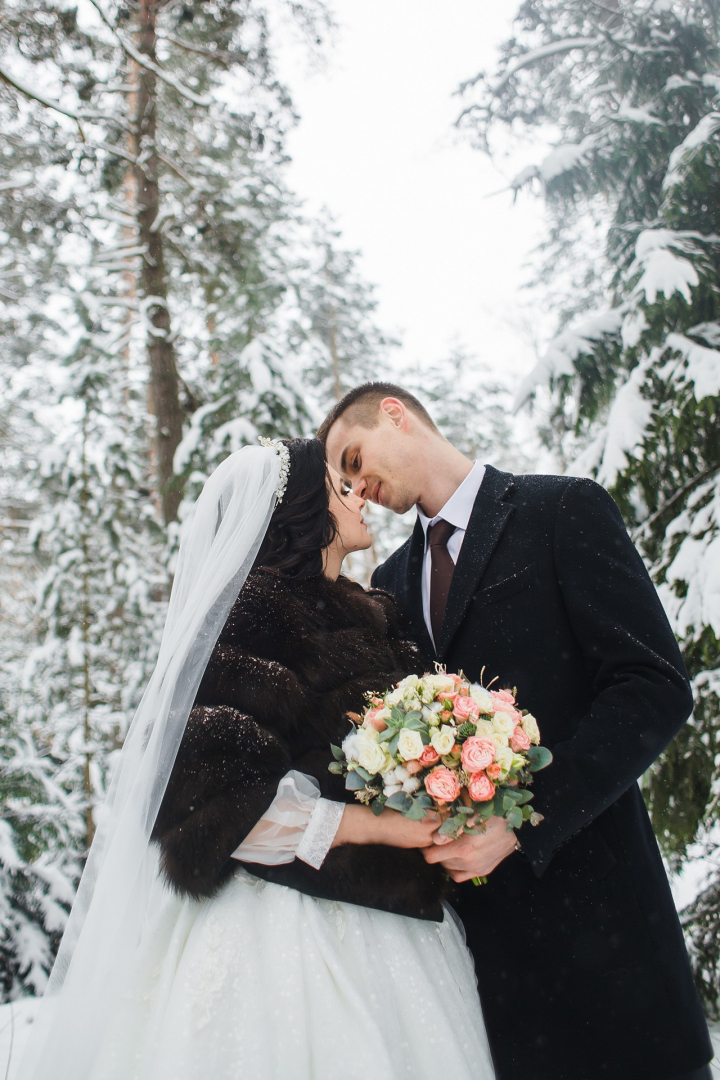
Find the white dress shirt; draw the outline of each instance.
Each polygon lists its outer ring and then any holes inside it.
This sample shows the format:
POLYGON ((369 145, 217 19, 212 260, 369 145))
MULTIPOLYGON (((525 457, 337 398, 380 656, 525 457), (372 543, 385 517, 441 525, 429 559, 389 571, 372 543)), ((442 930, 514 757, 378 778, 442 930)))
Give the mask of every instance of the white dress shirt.
POLYGON ((485 474, 485 466, 476 462, 470 472, 436 516, 430 519, 418 508, 418 516, 425 535, 425 548, 422 572, 422 595, 424 620, 431 638, 435 644, 432 632, 430 614, 430 595, 431 561, 428 539, 428 530, 441 518, 455 526, 455 531, 447 541, 447 550, 456 565, 472 511, 485 474))

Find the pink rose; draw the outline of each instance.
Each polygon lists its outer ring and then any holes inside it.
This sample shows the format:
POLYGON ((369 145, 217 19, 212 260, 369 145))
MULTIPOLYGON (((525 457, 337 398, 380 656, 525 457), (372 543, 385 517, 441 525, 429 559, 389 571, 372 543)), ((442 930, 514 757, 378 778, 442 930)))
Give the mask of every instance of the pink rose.
POLYGON ((454 801, 460 794, 460 785, 454 772, 444 767, 438 767, 428 774, 425 779, 425 788, 428 794, 439 803, 446 803, 454 801))
POLYGON ((496 762, 494 762, 487 767, 486 772, 489 778, 494 781, 500 778, 502 774, 502 767, 496 762))
POLYGON ((418 760, 420 767, 429 768, 440 762, 440 756, 432 745, 426 745, 422 754, 418 760))
POLYGON ((511 746, 513 751, 516 752, 526 751, 530 748, 531 742, 530 738, 519 724, 515 729, 511 739, 511 746))
POLYGON ((476 719, 479 715, 479 709, 478 704, 472 697, 456 695, 453 711, 455 717, 462 721, 467 720, 472 718, 476 719))
POLYGON ((495 786, 485 773, 481 772, 472 775, 468 788, 470 796, 473 801, 480 802, 488 801, 494 797, 496 789, 495 786))
POLYGON ((461 759, 463 768, 471 773, 479 772, 489 766, 495 759, 496 749, 495 745, 490 739, 473 736, 465 740, 462 747, 462 755, 461 759))
POLYGON ((379 714, 385 710, 382 706, 371 710, 366 714, 363 726, 373 728, 379 732, 386 730, 387 726, 386 722, 379 714))
POLYGON ((507 711, 507 705, 514 706, 516 702, 512 693, 507 690, 501 690, 497 691, 491 691, 491 695, 495 703, 495 707, 503 711, 507 711))

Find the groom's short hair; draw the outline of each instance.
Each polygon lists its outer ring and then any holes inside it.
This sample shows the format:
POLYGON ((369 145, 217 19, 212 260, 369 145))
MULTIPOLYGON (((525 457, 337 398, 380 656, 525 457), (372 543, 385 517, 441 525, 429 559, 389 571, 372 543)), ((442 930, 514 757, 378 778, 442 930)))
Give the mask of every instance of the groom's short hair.
POLYGON ((318 429, 317 438, 325 444, 331 427, 343 416, 348 423, 355 423, 364 428, 374 428, 380 421, 379 405, 383 400, 390 397, 398 400, 411 412, 430 428, 437 432, 438 428, 421 402, 410 392, 395 384, 383 382, 369 382, 354 388, 344 395, 330 411, 318 429))

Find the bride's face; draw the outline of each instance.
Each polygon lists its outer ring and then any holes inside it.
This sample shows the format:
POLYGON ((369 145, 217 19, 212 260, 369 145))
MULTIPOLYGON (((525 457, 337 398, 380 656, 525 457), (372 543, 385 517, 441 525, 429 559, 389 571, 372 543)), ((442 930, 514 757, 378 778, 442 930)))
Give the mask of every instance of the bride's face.
POLYGON ((330 485, 329 508, 337 524, 338 534, 336 542, 344 554, 369 548, 372 541, 362 514, 366 500, 355 494, 349 486, 332 467, 329 467, 330 485))

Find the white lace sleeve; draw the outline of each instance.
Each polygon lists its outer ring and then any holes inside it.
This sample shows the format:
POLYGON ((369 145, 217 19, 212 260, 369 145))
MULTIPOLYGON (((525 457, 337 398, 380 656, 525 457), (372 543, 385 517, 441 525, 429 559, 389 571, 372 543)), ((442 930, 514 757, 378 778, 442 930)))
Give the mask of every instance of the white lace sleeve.
POLYGON ((292 862, 297 857, 318 870, 321 866, 332 844, 346 805, 322 799, 317 781, 312 777, 293 770, 281 780, 273 802, 232 856, 239 861, 259 863, 265 865, 278 865, 292 862))

